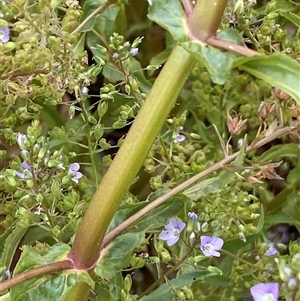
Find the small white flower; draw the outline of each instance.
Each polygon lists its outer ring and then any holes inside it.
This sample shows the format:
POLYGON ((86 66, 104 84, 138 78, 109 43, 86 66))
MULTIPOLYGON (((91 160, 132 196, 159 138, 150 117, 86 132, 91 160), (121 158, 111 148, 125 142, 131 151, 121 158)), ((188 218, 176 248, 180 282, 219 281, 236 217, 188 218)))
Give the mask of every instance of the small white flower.
POLYGON ((89 91, 90 90, 86 87, 84 87, 81 89, 81 93, 84 95, 87 95, 89 91))

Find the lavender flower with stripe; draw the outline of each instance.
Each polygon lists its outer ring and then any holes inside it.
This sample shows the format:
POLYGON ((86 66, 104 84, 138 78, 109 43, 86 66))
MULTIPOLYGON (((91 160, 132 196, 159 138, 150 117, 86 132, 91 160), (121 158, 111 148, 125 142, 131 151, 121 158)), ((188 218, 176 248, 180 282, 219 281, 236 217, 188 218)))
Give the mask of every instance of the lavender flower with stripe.
POLYGON ((171 218, 169 221, 169 223, 165 225, 165 230, 162 231, 159 236, 160 239, 163 240, 167 241, 167 245, 170 246, 171 246, 177 243, 179 239, 180 235, 180 234, 185 227, 186 225, 184 222, 180 221, 175 218, 171 218))
POLYGON ((74 177, 72 177, 72 181, 75 181, 73 182, 78 183, 79 179, 83 176, 81 172, 79 172, 80 166, 77 162, 71 164, 69 169, 68 174, 70 174, 74 177))
POLYGON ((24 179, 28 178, 32 178, 32 168, 25 160, 22 164, 21 162, 21 166, 23 170, 23 172, 15 171, 15 173, 19 178, 24 179))
POLYGON ((1 26, 0 29, 0 41, 2 41, 2 43, 5 43, 9 41, 10 37, 10 32, 9 27, 5 26, 1 26))
POLYGON ((277 254, 278 252, 278 251, 275 247, 273 243, 262 243, 263 246, 267 246, 269 247, 264 254, 266 256, 272 256, 277 254))
POLYGON ((208 257, 220 257, 220 252, 218 252, 222 247, 224 243, 224 241, 220 238, 212 236, 201 236, 200 239, 201 241, 200 248, 204 255, 208 257))
POLYGON ((250 291, 254 301, 278 301, 279 299, 279 284, 277 283, 258 283, 250 288, 250 291))

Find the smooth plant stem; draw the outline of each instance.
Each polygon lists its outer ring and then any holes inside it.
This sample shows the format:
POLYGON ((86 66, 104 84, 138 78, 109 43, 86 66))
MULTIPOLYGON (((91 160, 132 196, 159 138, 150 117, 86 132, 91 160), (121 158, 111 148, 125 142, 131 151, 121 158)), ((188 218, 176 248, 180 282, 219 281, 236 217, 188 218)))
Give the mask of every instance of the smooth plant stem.
POLYGON ((191 1, 192 0, 182 0, 182 4, 183 6, 187 17, 191 14, 193 9, 193 5, 191 1))
MULTIPOLYGON (((102 248, 104 248, 121 232, 129 227, 139 219, 150 212, 152 210, 159 206, 172 197, 186 189, 209 174, 222 168, 228 164, 236 158, 241 152, 237 152, 226 157, 212 166, 203 171, 184 182, 179 185, 160 197, 153 201, 138 212, 131 216, 108 233, 105 237, 102 244, 102 248)), ((296 121, 289 126, 279 129, 268 136, 247 147, 245 151, 247 153, 259 148, 264 145, 286 134, 290 133, 300 126, 300 121, 296 121)))
POLYGON ((218 37, 211 37, 206 41, 207 43, 208 44, 217 48, 219 48, 234 52, 245 56, 252 56, 259 55, 259 53, 258 52, 248 48, 245 46, 235 44, 229 41, 222 40, 217 38, 218 37))
POLYGON ((16 285, 25 281, 33 278, 39 276, 53 272, 72 269, 74 268, 74 265, 72 261, 68 259, 65 260, 48 264, 44 265, 38 267, 27 271, 15 276, 12 278, 5 281, 1 283, 0 288, 0 292, 3 292, 8 289, 16 285))
POLYGON ((188 18, 188 23, 190 38, 202 41, 202 42, 206 42, 207 39, 216 35, 217 30, 220 24, 223 13, 228 1, 229 0, 201 0, 196 3, 191 14, 188 18))
POLYGON ((236 255, 229 252, 223 249, 222 248, 221 252, 241 262, 242 262, 247 265, 251 267, 254 267, 255 269, 256 265, 241 258, 236 255))
POLYGON ((82 269, 88 269, 94 266, 99 256, 101 244, 107 228, 113 216, 137 174, 168 114, 174 105, 181 90, 187 78, 195 63, 194 59, 181 46, 176 46, 156 80, 147 98, 130 129, 122 145, 112 163, 103 178, 82 220, 69 256, 75 263, 77 268, 82 269))
POLYGON ((174 178, 176 181, 177 183, 178 181, 178 177, 177 179, 176 171, 174 167, 174 165, 169 154, 166 146, 164 141, 162 137, 160 137, 159 140, 164 152, 169 164, 173 174, 174 178))
POLYGON ((99 185, 98 178, 97 166, 95 160, 95 156, 91 138, 91 128, 88 121, 89 114, 85 107, 85 100, 81 100, 80 102, 83 115, 86 122, 87 130, 86 129, 87 137, 86 135, 88 146, 89 151, 89 155, 91 162, 95 186, 95 188, 99 185))

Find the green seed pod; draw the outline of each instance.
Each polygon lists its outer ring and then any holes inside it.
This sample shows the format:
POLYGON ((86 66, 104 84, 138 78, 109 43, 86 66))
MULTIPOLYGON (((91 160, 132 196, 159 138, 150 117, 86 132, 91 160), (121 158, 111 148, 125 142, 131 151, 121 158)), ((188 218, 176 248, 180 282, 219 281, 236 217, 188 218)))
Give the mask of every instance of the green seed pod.
POLYGON ((16 99, 15 95, 11 94, 8 94, 5 98, 5 103, 8 105, 14 105, 16 100, 16 99))
POLYGON ((102 101, 101 104, 100 102, 97 108, 97 110, 99 118, 103 117, 106 112, 107 112, 108 108, 108 103, 106 101, 102 101))
POLYGON ((118 129, 122 128, 126 126, 126 120, 124 120, 118 119, 117 121, 113 123, 112 128, 117 129, 118 129))
POLYGON ((107 155, 103 157, 102 160, 104 166, 108 167, 111 163, 112 162, 111 155, 107 155))
POLYGON ((102 137, 104 133, 104 129, 100 126, 100 127, 93 130, 93 133, 96 140, 98 140, 102 137))
POLYGON ((127 274, 123 281, 123 288, 126 293, 129 294, 132 284, 132 279, 130 275, 128 274, 127 274))
POLYGON ((0 158, 2 158, 7 154, 6 150, 0 150, 0 158))
POLYGON ((136 269, 138 268, 142 268, 145 264, 145 259, 144 259, 140 257, 133 256, 131 259, 130 263, 132 267, 132 268, 136 269))
POLYGON ((107 139, 103 138, 101 140, 100 138, 99 145, 100 147, 105 150, 109 149, 111 146, 106 140, 107 139))
POLYGON ((55 236, 53 237, 60 238, 62 233, 60 227, 57 225, 52 228, 52 234, 55 236))
POLYGON ((283 42, 286 38, 287 34, 288 33, 284 30, 280 31, 278 31, 274 34, 274 38, 276 41, 283 42))
POLYGON ((164 248, 161 252, 160 254, 161 256, 162 261, 167 262, 169 262, 171 258, 170 254, 167 249, 164 248))
POLYGON ((260 30, 260 34, 263 36, 269 36, 271 32, 271 28, 269 26, 265 25, 263 26, 262 26, 260 30))
POLYGON ((16 46, 14 42, 8 41, 10 42, 5 43, 3 46, 3 53, 7 53, 15 49, 16 46))
POLYGON ((97 122, 96 118, 95 118, 92 116, 88 116, 88 122, 92 124, 96 124, 97 122))
POLYGON ((28 52, 22 49, 21 49, 17 51, 14 57, 14 62, 21 65, 27 60, 28 56, 28 52))

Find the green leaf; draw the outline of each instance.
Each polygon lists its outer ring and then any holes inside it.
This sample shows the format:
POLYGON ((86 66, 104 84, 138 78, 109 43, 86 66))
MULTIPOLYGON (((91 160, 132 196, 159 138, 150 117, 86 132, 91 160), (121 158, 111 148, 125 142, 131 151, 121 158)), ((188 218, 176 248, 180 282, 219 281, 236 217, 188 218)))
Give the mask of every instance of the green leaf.
POLYGON ((10 294, 11 293, 8 293, 2 296, 0 296, 0 301, 11 301, 10 294))
MULTIPOLYGON (((299 192, 296 190, 295 190, 290 194, 288 195, 286 203, 283 205, 282 212, 287 216, 295 220, 300 221, 300 201, 299 192)), ((300 230, 300 226, 298 225, 294 225, 296 226, 298 230, 300 230)))
POLYGON ((245 45, 242 37, 238 30, 231 28, 227 28, 217 33, 217 37, 220 39, 227 41, 232 42, 236 44, 244 46, 245 45))
MULTIPOLYGON (((8 228, 7 228, 5 232, 1 234, 0 239, 0 255, 1 257, 4 249, 4 244, 7 238, 12 233, 15 226, 14 224, 12 225, 8 228)), ((0 260, 1 264, 2 262, 2 260, 0 260)))
POLYGON ((216 275, 212 277, 208 277, 204 279, 204 283, 214 286, 219 287, 227 287, 229 286, 231 282, 231 278, 225 275, 216 275))
POLYGON ((285 55, 281 54, 276 54, 268 56, 263 55, 259 55, 251 57, 237 59, 234 64, 234 66, 249 73, 262 80, 280 89, 288 94, 300 105, 300 95, 299 91, 300 87, 300 65, 294 60, 285 55))
POLYGON ((299 28, 300 28, 300 16, 288 11, 279 11, 279 14, 283 17, 290 21, 291 22, 299 28))
POLYGON ((198 271, 178 276, 170 281, 161 285, 154 291, 148 295, 141 298, 139 301, 170 301, 174 299, 175 295, 176 294, 172 292, 172 289, 179 289, 187 285, 189 285, 196 281, 201 280, 217 275, 216 273, 211 272, 204 270, 206 271, 198 271))
POLYGON ((84 50, 85 39, 86 33, 82 33, 79 38, 77 43, 76 44, 72 46, 73 53, 75 53, 75 55, 79 56, 84 50))
POLYGON ((105 278, 112 278, 115 274, 123 269, 129 265, 131 258, 132 253, 134 249, 142 243, 145 237, 145 231, 141 231, 139 232, 128 232, 120 235, 116 238, 106 248, 101 251, 101 258, 94 271, 98 276, 105 278))
POLYGON ((23 246, 23 249, 21 257, 15 269, 14 274, 19 274, 27 270, 41 265, 50 263, 64 259, 70 250, 70 246, 67 245, 67 244, 59 243, 55 245, 51 247, 51 248, 47 254, 43 256, 39 254, 35 248, 30 246, 23 246))
POLYGON ((157 0, 152 2, 154 3, 149 6, 148 17, 151 21, 153 21, 163 28, 167 30, 172 36, 175 41, 183 41, 187 40, 187 35, 188 29, 186 23, 186 17, 184 12, 182 8, 181 1, 179 0, 171 0, 173 1, 165 0, 157 0))
POLYGON ((286 201, 288 195, 292 193, 294 190, 294 188, 292 187, 286 187, 270 201, 267 205, 267 211, 271 213, 274 213, 279 211, 282 206, 286 201))
POLYGON ((200 182, 194 185, 190 188, 184 191, 183 194, 187 196, 189 198, 195 201, 204 196, 206 196, 213 193, 217 193, 221 191, 223 187, 229 184, 235 179, 236 175, 233 173, 225 171, 223 171, 216 177, 211 178, 203 180, 200 182))
MULTIPOLYGON (((300 170, 300 166, 298 166, 296 167, 290 171, 287 177, 287 183, 292 185, 298 181, 299 179, 300 170)), ((300 158, 300 153, 299 156, 300 158)))
POLYGON ((187 51, 191 53, 194 58, 200 63, 205 66, 211 77, 212 81, 216 84, 223 85, 228 79, 230 75, 234 60, 235 60, 235 56, 230 53, 221 51, 213 47, 207 45, 203 43, 196 41, 189 41, 181 44, 187 51))
POLYGON ((93 282, 88 273, 88 272, 80 270, 73 270, 71 271, 64 271, 57 275, 48 275, 31 279, 35 281, 30 281, 30 286, 25 284, 29 282, 29 281, 17 285, 11 289, 10 296, 10 301, 23 301, 46 300, 53 300, 62 301, 66 299, 70 293, 77 283, 82 282, 86 283, 93 288, 93 282))
POLYGON ((165 224, 168 219, 175 216, 179 214, 183 208, 185 203, 185 202, 189 201, 187 197, 183 195, 178 195, 164 203, 160 206, 154 209, 148 214, 135 223, 133 227, 136 229, 141 230, 145 230, 147 231, 159 228, 160 227, 165 224))
POLYGON ((291 143, 287 144, 275 145, 266 151, 260 156, 256 159, 257 161, 262 162, 270 162, 274 160, 278 161, 282 158, 284 157, 295 158, 299 157, 300 151, 300 145, 295 143, 291 143))
MULTIPOLYGON (((88 17, 96 10, 101 6, 105 4, 107 0, 87 0, 84 5, 83 8, 83 14, 81 18, 81 23, 88 17)), ((120 6, 116 4, 110 4, 109 6, 102 11, 100 17, 103 17, 113 22, 114 22, 117 16, 120 9, 120 6)), ((85 32, 90 31, 92 30, 97 22, 99 22, 99 18, 98 20, 99 15, 97 15, 87 22, 81 30, 81 32, 85 32)))
POLYGON ((268 228, 274 225, 285 223, 293 225, 296 225, 300 226, 300 220, 294 219, 290 217, 289 217, 283 213, 279 212, 281 213, 274 214, 270 214, 266 215, 265 219, 265 223, 264 227, 267 228, 268 228))
POLYGON ((126 219, 141 209, 149 203, 147 202, 139 202, 141 203, 127 204, 122 204, 116 213, 111 221, 109 226, 107 230, 107 234, 109 232, 118 225, 126 219))
POLYGON ((0 261, 2 266, 5 266, 8 270, 10 267, 13 259, 15 255, 15 253, 21 240, 24 236, 28 228, 24 228, 16 226, 12 231, 8 230, 7 231, 11 232, 6 238, 4 243, 0 245, 4 248, 3 249, 1 253, 1 259, 0 261))
MULTIPOLYGON (((22 301, 45 300, 54 300, 63 301, 73 287, 79 282, 87 283, 89 286, 93 287, 94 283, 87 271, 72 270, 64 271, 54 275, 49 274, 33 278, 23 282, 11 288, 10 295, 12 301, 22 301)), ((29 269, 64 259, 70 250, 70 248, 67 244, 59 243, 52 247, 46 255, 42 256, 32 247, 24 245, 21 257, 14 271, 14 275, 19 274, 29 269)))

